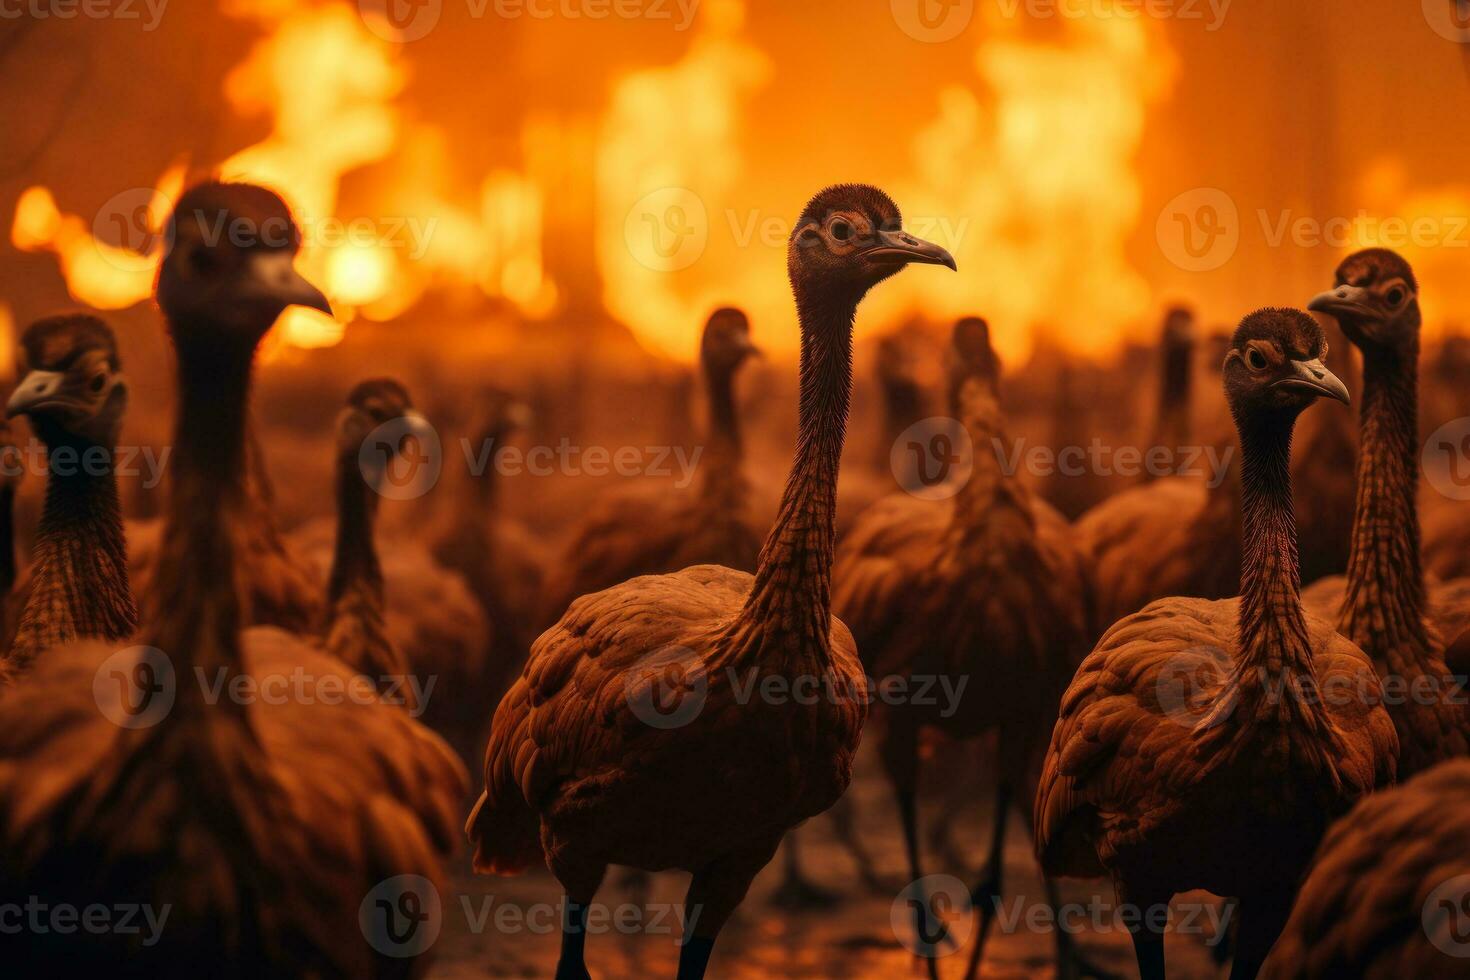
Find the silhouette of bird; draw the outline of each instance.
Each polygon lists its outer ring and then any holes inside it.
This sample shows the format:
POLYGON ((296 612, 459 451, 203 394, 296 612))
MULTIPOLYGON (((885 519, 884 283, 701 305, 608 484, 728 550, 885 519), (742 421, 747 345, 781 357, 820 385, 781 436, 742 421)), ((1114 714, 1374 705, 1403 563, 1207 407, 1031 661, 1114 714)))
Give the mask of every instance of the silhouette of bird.
MULTIPOLYGON (((1103 627, 1163 596, 1177 596, 1216 599, 1236 594, 1239 582, 1239 483, 1234 473, 1211 472, 1207 480, 1195 475, 1166 476, 1114 494, 1078 517, 1074 534, 1094 566, 1097 625, 1103 627)), ((1190 385, 1183 378, 1193 333, 1166 323, 1163 356, 1164 365, 1159 433, 1172 432, 1178 446, 1195 444, 1194 438, 1182 435, 1190 385)), ((1231 462, 1235 451, 1225 432, 1211 432, 1208 424, 1200 428, 1203 443, 1214 449, 1213 460, 1221 464, 1231 462)))
POLYGON ((459 481, 448 488, 453 497, 441 522, 428 536, 432 557, 440 566, 460 575, 483 610, 490 639, 484 668, 466 680, 462 722, 475 724, 474 752, 484 744, 484 705, 498 701, 518 674, 540 625, 539 612, 545 601, 544 576, 549 561, 541 539, 503 513, 502 482, 495 456, 517 435, 532 425, 533 411, 524 400, 498 388, 479 393, 472 436, 472 462, 458 472, 459 481))
MULTIPOLYGON (((1196 332, 1193 312, 1186 306, 1172 306, 1166 313, 1159 347, 1161 360, 1159 401, 1150 447, 1164 447, 1178 453, 1192 444, 1193 423, 1192 412, 1196 332)), ((1145 481, 1149 482, 1158 474, 1145 471, 1145 481)))
POLYGON ((550 599, 545 620, 555 621, 574 599, 638 576, 676 571, 695 564, 715 564, 746 571, 753 570, 760 545, 760 531, 753 526, 746 510, 749 486, 743 470, 743 443, 734 393, 735 375, 757 349, 751 342, 745 313, 728 307, 713 312, 702 335, 700 360, 708 397, 710 420, 697 488, 671 494, 667 486, 638 486, 600 498, 568 542, 546 589, 550 599))
POLYGON ((242 629, 248 611, 236 558, 249 534, 246 420, 254 350, 275 319, 290 304, 329 309, 324 297, 292 268, 299 234, 282 200, 257 186, 208 182, 183 193, 169 222, 157 293, 177 355, 179 392, 170 497, 154 583, 159 613, 128 650, 91 640, 44 652, 30 676, 7 696, 0 750, 0 894, 32 896, 48 906, 127 905, 169 913, 152 945, 118 930, 31 934, 6 962, 16 976, 51 975, 63 959, 69 971, 114 976, 416 976, 425 963, 388 954, 415 950, 369 944, 360 915, 383 902, 400 909, 419 877, 433 883, 450 848, 465 778, 448 747, 398 709, 379 703, 347 667, 277 628, 242 629), (213 696, 196 671, 225 691, 277 689, 276 679, 317 678, 321 697, 213 696), (109 700, 99 678, 120 680, 118 698, 109 700))
MULTIPOLYGON (((912 877, 921 880, 917 824, 920 729, 932 727, 957 740, 998 731, 1000 748, 990 860, 974 894, 982 918, 980 938, 972 949, 971 973, 978 967, 994 909, 1000 899, 1004 831, 1013 806, 1028 820, 1036 769, 1060 695, 1090 642, 1087 571, 1065 520, 1004 468, 990 441, 1006 437, 998 390, 1000 368, 985 321, 967 317, 955 326, 949 399, 973 446, 968 477, 955 495, 936 501, 898 492, 861 515, 841 547, 835 573, 834 606, 851 628, 870 679, 881 689, 898 677, 910 691, 939 678, 973 679, 954 704, 882 704, 878 751, 897 800, 912 877)), ((920 936, 933 935, 922 900, 915 908, 920 936)), ((1060 954, 1073 955, 1063 941, 1060 954)))
POLYGON ((1244 554, 1241 597, 1217 602, 1181 597, 1162 599, 1113 625, 1079 669, 1063 698, 1037 796, 1035 833, 1038 857, 1050 874, 1084 877, 1112 874, 1120 900, 1143 915, 1132 937, 1144 980, 1164 977, 1163 933, 1149 925, 1149 916, 1178 892, 1195 889, 1238 898, 1240 914, 1233 978, 1252 977, 1286 920, 1297 883, 1328 824, 1361 797, 1393 781, 1398 745, 1368 656, 1324 621, 1305 614, 1300 601, 1290 477, 1290 439, 1296 416, 1319 396, 1348 401, 1347 390, 1321 362, 1322 329, 1301 311, 1265 309, 1244 318, 1224 366, 1225 393, 1239 432, 1243 456, 1244 554), (1355 696, 1323 697, 1321 692, 1345 690, 1355 696))
POLYGON ((537 639, 523 674, 497 708, 485 760, 485 789, 467 824, 478 871, 514 875, 543 857, 568 894, 558 977, 588 977, 583 960, 587 911, 610 862, 651 871, 678 868, 694 873, 685 908, 700 910, 681 949, 679 976, 685 980, 703 976, 716 936, 790 828, 827 809, 845 791, 866 711, 866 687, 850 633, 830 612, 836 482, 849 408, 853 324, 857 306, 868 290, 912 262, 955 265, 948 252, 899 230, 899 211, 885 193, 865 185, 838 185, 818 193, 801 212, 788 246, 788 269, 802 330, 798 447, 775 524, 762 547, 755 575, 705 564, 667 575, 642 577, 574 601, 559 623, 537 639), (763 676, 798 685, 831 684, 832 696, 740 699, 737 680, 763 676), (682 677, 677 718, 650 715, 652 690, 667 673, 682 677))
MULTIPOLYGON (((384 592, 384 573, 378 557, 374 526, 386 467, 394 462, 377 451, 364 452, 364 444, 378 432, 397 441, 382 452, 396 455, 408 439, 424 438, 427 423, 413 407, 407 391, 397 380, 382 378, 361 382, 352 389, 337 424, 336 461, 337 525, 328 587, 324 649, 378 686, 386 700, 401 699, 412 712, 419 708, 414 687, 405 683, 415 667, 390 632, 384 592)), ((436 618, 441 609, 420 610, 436 618)), ((483 626, 482 620, 474 619, 472 626, 483 626)))
POLYGON ((1399 772, 1406 777, 1442 760, 1470 753, 1470 723, 1444 661, 1444 639, 1426 620, 1431 608, 1421 569, 1416 499, 1420 447, 1417 429, 1417 364, 1421 320, 1416 279, 1407 262, 1391 251, 1374 248, 1352 254, 1337 267, 1334 288, 1312 299, 1310 309, 1335 316, 1347 338, 1362 351, 1364 376, 1353 539, 1347 574, 1323 579, 1304 593, 1304 603, 1319 615, 1336 617, 1338 629, 1371 656, 1379 673, 1393 688, 1419 686, 1420 694, 1390 697, 1387 707, 1398 732, 1401 749, 1399 772))

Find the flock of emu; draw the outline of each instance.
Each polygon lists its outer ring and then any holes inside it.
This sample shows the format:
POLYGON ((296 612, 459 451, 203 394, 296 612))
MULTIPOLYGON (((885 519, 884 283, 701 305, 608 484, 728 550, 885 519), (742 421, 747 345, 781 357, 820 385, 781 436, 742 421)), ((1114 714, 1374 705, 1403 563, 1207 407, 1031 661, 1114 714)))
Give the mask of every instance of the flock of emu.
MULTIPOLYGON (((691 873, 678 976, 703 977, 718 934, 783 842, 799 883, 798 826, 823 812, 856 849, 847 790, 865 727, 894 795, 912 878, 923 877, 917 812, 925 740, 996 737, 993 832, 966 975, 977 973, 1002 889, 1003 839, 1011 813, 1029 822, 1053 906, 1058 878, 1112 878, 1120 901, 1147 911, 1196 888, 1239 902, 1231 977, 1470 976, 1470 723, 1455 678, 1470 669, 1470 508, 1433 507, 1427 572, 1419 550, 1418 284, 1403 258, 1378 248, 1349 256, 1308 306, 1361 354, 1361 381, 1302 309, 1250 312, 1221 346, 1218 370, 1241 464, 1220 486, 1177 475, 1139 483, 1069 519, 984 448, 1006 432, 999 364, 983 319, 960 320, 947 353, 947 405, 975 446, 962 483, 946 494, 877 491, 839 530, 838 477, 849 413, 854 321, 866 292, 912 264, 956 267, 946 250, 902 232, 898 207, 876 187, 837 184, 811 198, 791 233, 787 264, 801 331, 798 443, 773 522, 752 520, 734 378, 754 350, 743 314, 720 309, 705 328, 700 357, 711 412, 699 478, 689 490, 609 496, 587 511, 544 581, 474 487, 427 540, 380 540, 375 520, 385 472, 426 425, 403 385, 388 378, 358 383, 336 421, 336 524, 281 534, 249 410, 255 350, 284 309, 330 305, 293 266, 300 236, 277 195, 254 185, 204 182, 185 192, 171 216, 155 294, 176 356, 178 394, 167 504, 159 520, 124 522, 111 455, 130 396, 111 329, 90 314, 49 317, 27 327, 9 417, 24 415, 49 452, 44 509, 24 572, 14 563, 13 476, 0 483, 0 583, 8 592, 0 673, 0 903, 171 910, 151 943, 123 930, 0 929, 9 976, 352 977, 422 975, 429 961, 374 944, 363 918, 380 883, 413 875, 437 883, 468 834, 476 871, 506 876, 545 864, 566 892, 558 978, 584 978, 588 913, 610 865, 691 873), (978 678, 947 711, 928 699, 872 696, 875 684, 978 678), (750 696, 745 675, 827 692, 819 698, 750 696), (281 699, 243 696, 305 677, 310 691, 281 699), (462 758, 483 758, 483 787, 474 803, 462 758), (1292 452, 1293 428, 1343 412, 1292 452), (382 457, 362 449, 385 426, 397 433, 382 457), (1329 497, 1351 493, 1335 532, 1329 497)), ((1144 915, 1131 932, 1142 977, 1165 976, 1163 928, 1144 915)), ((521 406, 507 396, 485 407, 482 432, 497 441, 521 423, 521 406)), ((1056 930, 1058 975, 1100 974, 1066 930, 1056 930)), ((1160 440, 1182 438, 1169 410, 1172 326, 1166 331, 1160 440)), ((912 928, 934 936, 937 911, 919 895, 912 928)), ((890 419, 914 403, 893 383, 890 419)))

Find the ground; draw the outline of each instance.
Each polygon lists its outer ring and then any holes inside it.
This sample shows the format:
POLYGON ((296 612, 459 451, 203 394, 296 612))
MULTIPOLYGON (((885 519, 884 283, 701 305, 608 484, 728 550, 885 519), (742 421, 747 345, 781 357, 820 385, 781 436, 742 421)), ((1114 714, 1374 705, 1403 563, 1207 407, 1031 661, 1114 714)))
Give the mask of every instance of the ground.
MULTIPOLYGON (((893 924, 895 902, 907 883, 898 820, 881 777, 864 766, 850 791, 859 810, 863 840, 877 856, 880 874, 894 884, 884 895, 868 893, 858 882, 852 863, 834 839, 826 818, 820 816, 803 827, 803 857, 812 879, 845 898, 837 909, 789 914, 773 906, 769 899, 783 877, 779 858, 757 879, 746 901, 720 938, 710 967, 710 978, 897 978, 927 976, 921 964, 900 943, 899 932, 909 935, 908 918, 899 908, 899 931, 893 924)), ((443 901, 443 927, 435 946, 434 980, 551 977, 559 948, 559 885, 544 871, 512 879, 471 875, 463 853, 443 901)), ((655 876, 648 898, 636 897, 613 869, 598 896, 603 931, 594 923, 587 942, 587 963, 594 978, 674 977, 677 965, 680 911, 688 876, 674 873, 655 876)), ((1052 977, 1054 938, 1045 921, 1044 893, 1026 827, 1012 823, 1006 849, 1006 896, 987 946, 983 978, 1052 977)), ((1136 976, 1129 934, 1117 923, 1111 885, 1105 882, 1065 882, 1062 895, 1073 919, 1088 923, 1077 936, 1095 964, 1123 978, 1136 976)), ((1212 964, 1207 945, 1221 911, 1218 901, 1200 894, 1178 898, 1167 949, 1171 979, 1215 978, 1225 973, 1212 964)), ((955 833, 965 853, 973 854, 970 871, 943 867, 938 855, 927 855, 925 872, 958 874, 969 886, 989 828, 988 805, 978 800, 955 833)), ((939 961, 943 978, 961 977, 970 948, 968 943, 939 961)), ((957 933, 973 922, 962 910, 952 916, 957 933)))

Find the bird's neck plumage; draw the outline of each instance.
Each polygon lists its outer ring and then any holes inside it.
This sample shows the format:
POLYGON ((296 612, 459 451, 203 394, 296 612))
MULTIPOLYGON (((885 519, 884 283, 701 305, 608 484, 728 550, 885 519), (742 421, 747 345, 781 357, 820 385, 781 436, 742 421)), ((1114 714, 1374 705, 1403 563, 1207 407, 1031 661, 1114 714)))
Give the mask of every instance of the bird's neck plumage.
POLYGON ((1415 496, 1418 482, 1417 409, 1417 351, 1382 351, 1365 356, 1355 513, 1345 595, 1338 628, 1373 657, 1378 668, 1404 678, 1421 675, 1428 664, 1430 644, 1424 620, 1425 596, 1420 560, 1420 534, 1415 496))
MULTIPOLYGON (((1291 495, 1290 450, 1294 415, 1268 412, 1264 416, 1236 417, 1242 451, 1241 500, 1244 526, 1241 594, 1238 603, 1238 645, 1223 686, 1215 692, 1211 709, 1194 728, 1200 751, 1213 763, 1280 755, 1284 749, 1307 793, 1317 793, 1322 804, 1339 805, 1345 778, 1340 768, 1347 754, 1342 733, 1328 713, 1316 674, 1313 652, 1301 603, 1296 531, 1291 495)), ((1282 786, 1282 793, 1297 791, 1297 785, 1282 786)))
POLYGON ((924 397, 919 385, 908 378, 887 378, 881 382, 884 436, 876 451, 876 467, 882 473, 890 473, 892 448, 905 429, 924 416, 924 397))
POLYGON ((1241 500, 1243 523, 1243 552, 1239 617, 1241 664, 1250 672, 1274 684, 1284 675, 1315 675, 1301 600, 1297 536, 1291 489, 1290 460, 1293 417, 1279 416, 1242 419, 1239 426, 1242 449, 1241 500))
POLYGON ((337 532, 334 558, 329 580, 326 638, 326 649, 352 669, 379 684, 406 674, 406 665, 387 633, 383 577, 373 536, 379 495, 364 477, 356 452, 343 452, 337 460, 337 532))
POLYGON ((1207 741, 1223 740, 1245 752, 1261 738, 1274 745, 1282 734, 1306 746, 1302 764, 1314 769, 1333 785, 1341 784, 1336 767, 1342 754, 1341 736, 1325 710, 1316 674, 1313 653, 1301 601, 1296 529, 1291 496, 1290 451, 1294 414, 1268 413, 1238 419, 1242 456, 1243 555, 1238 616, 1238 643, 1232 670, 1199 731, 1207 741), (1305 732, 1305 742, 1292 737, 1305 732))
POLYGON ((801 330, 799 421, 796 452, 775 523, 760 552, 754 585, 734 628, 738 635, 776 639, 800 655, 823 662, 830 657, 831 575, 835 543, 835 507, 837 474, 845 436, 852 382, 852 332, 857 302, 797 294, 797 301, 801 330))
POLYGON ((374 532, 378 495, 368 484, 360 467, 357 452, 341 453, 336 463, 337 523, 334 557, 329 580, 328 597, 335 615, 338 602, 348 590, 367 590, 381 597, 383 580, 374 538, 374 532))
POLYGON ((125 539, 111 451, 91 445, 69 447, 76 451, 71 460, 62 462, 53 446, 44 507, 34 549, 31 590, 9 655, 14 667, 20 671, 45 650, 84 638, 115 642, 131 637, 138 625, 137 608, 129 582, 125 539))
POLYGON ((705 499, 721 505, 738 506, 744 489, 741 467, 743 456, 743 443, 734 394, 735 369, 706 365, 705 373, 709 416, 708 443, 702 468, 702 491, 705 499))
MULTIPOLYGON (((156 578, 158 622, 152 625, 150 643, 169 656, 180 679, 176 714, 206 707, 193 671, 209 678, 221 671, 232 676, 241 670, 240 634, 246 613, 239 580, 239 535, 248 533, 251 517, 247 447, 247 415, 255 345, 216 329, 211 340, 178 343, 178 402, 171 487, 156 578)), ((189 335, 211 334, 211 325, 189 326, 189 335)), ((220 698, 217 707, 227 711, 234 705, 231 698, 220 698)), ((175 327, 176 338, 186 331, 175 327)))
POLYGON ((1025 527, 1034 529, 1034 517, 1029 490, 1007 470, 1009 447, 1005 432, 1005 417, 993 384, 985 377, 971 376, 958 381, 952 392, 952 409, 970 437, 972 448, 971 468, 968 478, 956 496, 952 530, 955 540, 969 557, 984 558, 975 552, 977 547, 983 547, 982 539, 990 532, 1013 534, 1015 526, 1011 520, 996 521, 997 509, 1004 508, 1018 517, 1025 527))
POLYGON ((1192 350, 1186 345, 1166 344, 1164 348, 1158 415, 1153 445, 1179 450, 1190 442, 1190 417, 1192 401, 1192 350))

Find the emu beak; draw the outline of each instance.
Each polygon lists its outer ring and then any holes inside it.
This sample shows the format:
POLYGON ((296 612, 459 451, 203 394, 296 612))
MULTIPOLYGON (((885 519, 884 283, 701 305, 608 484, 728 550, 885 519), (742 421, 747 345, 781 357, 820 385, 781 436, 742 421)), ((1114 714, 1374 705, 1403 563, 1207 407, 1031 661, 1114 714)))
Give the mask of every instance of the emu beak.
POLYGON ((294 255, 286 250, 256 252, 249 258, 245 290, 247 296, 274 300, 284 307, 300 306, 318 310, 329 316, 333 315, 330 303, 322 292, 299 273, 294 266, 294 255))
POLYGON ((1373 307, 1368 290, 1362 287, 1347 285, 1340 285, 1313 298, 1308 304, 1308 310, 1328 314, 1340 320, 1346 317, 1377 319, 1381 315, 1373 307))
POLYGON ((1308 361, 1290 361, 1294 372, 1293 376, 1278 381, 1272 386, 1308 391, 1319 397, 1325 396, 1346 404, 1351 404, 1349 391, 1341 380, 1327 368, 1319 358, 1308 361))
POLYGON ((32 370, 21 380, 8 401, 6 408, 6 419, 48 408, 73 407, 71 401, 61 394, 64 386, 65 372, 38 370, 32 370))
POLYGON ((901 231, 880 230, 877 234, 878 243, 859 254, 878 263, 898 265, 912 264, 928 264, 943 265, 957 272, 957 265, 951 254, 942 247, 901 231))

